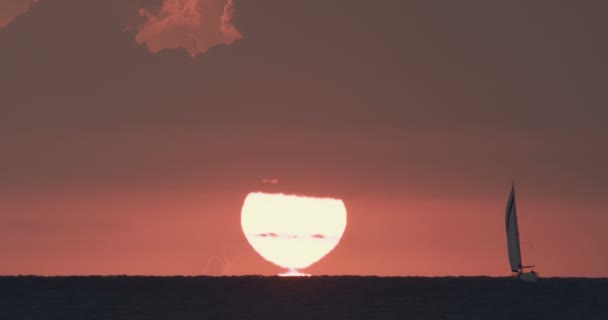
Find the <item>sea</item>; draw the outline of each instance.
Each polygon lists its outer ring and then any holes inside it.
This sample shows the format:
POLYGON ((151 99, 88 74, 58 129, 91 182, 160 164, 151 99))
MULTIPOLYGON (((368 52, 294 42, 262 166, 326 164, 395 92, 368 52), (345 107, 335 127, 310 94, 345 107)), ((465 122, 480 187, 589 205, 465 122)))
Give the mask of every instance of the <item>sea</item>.
POLYGON ((166 277, 120 276, 53 277, 20 276, 16 277, 0 277, 0 320, 71 319, 105 319, 120 320, 165 319, 170 320, 193 319, 259 319, 263 320, 328 319, 574 319, 608 319, 608 279, 576 278, 542 278, 536 283, 523 282, 513 278, 473 277, 441 277, 437 278, 415 277, 320 276, 306 277, 273 277, 251 276, 225 277, 166 277))

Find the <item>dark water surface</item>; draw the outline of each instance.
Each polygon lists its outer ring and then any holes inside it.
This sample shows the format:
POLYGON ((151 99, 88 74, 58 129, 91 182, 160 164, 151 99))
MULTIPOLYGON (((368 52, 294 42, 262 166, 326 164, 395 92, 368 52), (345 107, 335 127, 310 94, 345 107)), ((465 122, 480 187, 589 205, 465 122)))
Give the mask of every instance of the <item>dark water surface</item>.
POLYGON ((459 278, 373 277, 321 277, 299 278, 258 277, 143 277, 112 276, 104 277, 0 277, 0 320, 23 319, 166 319, 170 320, 189 319, 468 319, 608 319, 608 279, 589 279, 555 278, 541 279, 536 283, 525 283, 509 278, 463 277, 459 278))

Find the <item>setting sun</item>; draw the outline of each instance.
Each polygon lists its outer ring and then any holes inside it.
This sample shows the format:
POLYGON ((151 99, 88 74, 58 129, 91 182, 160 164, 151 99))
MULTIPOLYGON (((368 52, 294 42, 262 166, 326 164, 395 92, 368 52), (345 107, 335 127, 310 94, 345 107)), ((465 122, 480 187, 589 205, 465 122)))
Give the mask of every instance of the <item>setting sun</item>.
POLYGON ((257 192, 249 194, 245 199, 241 215, 241 223, 243 231, 249 243, 263 258, 275 264, 290 270, 286 275, 301 275, 295 270, 308 267, 322 258, 338 244, 346 227, 346 209, 342 200, 330 198, 319 198, 293 195, 273 194, 257 192))

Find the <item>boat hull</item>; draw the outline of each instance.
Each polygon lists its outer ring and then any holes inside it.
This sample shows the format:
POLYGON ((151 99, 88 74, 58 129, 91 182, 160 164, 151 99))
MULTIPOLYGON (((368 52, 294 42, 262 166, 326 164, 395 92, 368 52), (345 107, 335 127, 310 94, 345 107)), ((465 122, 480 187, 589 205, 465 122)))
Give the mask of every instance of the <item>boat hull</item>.
POLYGON ((528 282, 535 282, 538 280, 538 276, 535 272, 531 271, 533 272, 522 272, 517 275, 517 278, 523 281, 528 282))

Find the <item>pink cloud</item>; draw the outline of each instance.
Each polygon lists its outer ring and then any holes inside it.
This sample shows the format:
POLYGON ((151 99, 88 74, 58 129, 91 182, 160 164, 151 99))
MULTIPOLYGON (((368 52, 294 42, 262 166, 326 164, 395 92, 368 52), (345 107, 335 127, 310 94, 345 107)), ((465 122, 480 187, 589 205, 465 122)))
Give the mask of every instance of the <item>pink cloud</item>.
POLYGON ((158 52, 165 49, 185 48, 192 57, 205 52, 210 48, 222 44, 228 45, 243 37, 238 29, 232 24, 232 17, 235 10, 233 0, 165 0, 158 12, 153 12, 147 9, 141 9, 140 13, 145 19, 144 24, 139 27, 139 31, 136 37, 136 41, 141 44, 145 44, 151 52, 158 52))
POLYGON ((29 8, 32 3, 37 2, 37 0, 2 0, 0 3, 0 28, 1 28, 9 24, 13 19, 21 14, 25 13, 29 8))

